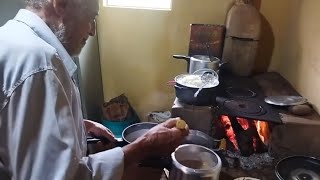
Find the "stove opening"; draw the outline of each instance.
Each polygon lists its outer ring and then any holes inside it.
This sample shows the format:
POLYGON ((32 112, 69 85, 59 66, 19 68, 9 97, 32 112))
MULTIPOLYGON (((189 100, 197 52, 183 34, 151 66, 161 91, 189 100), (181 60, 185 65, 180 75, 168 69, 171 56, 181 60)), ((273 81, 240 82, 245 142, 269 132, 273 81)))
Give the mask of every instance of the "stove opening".
POLYGON ((269 123, 264 121, 254 120, 250 120, 242 118, 222 115, 220 119, 223 128, 225 132, 225 135, 229 142, 227 148, 228 150, 235 151, 240 151, 242 156, 249 156, 255 153, 263 153, 268 151, 268 147, 270 139, 270 130, 269 123))

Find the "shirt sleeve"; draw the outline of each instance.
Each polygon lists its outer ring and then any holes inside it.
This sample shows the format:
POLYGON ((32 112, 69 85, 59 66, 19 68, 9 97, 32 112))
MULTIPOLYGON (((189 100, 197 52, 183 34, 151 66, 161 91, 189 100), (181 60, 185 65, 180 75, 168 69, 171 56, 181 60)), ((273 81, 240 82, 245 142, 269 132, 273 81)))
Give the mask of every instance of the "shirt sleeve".
POLYGON ((73 179, 113 179, 111 180, 121 179, 123 171, 123 163, 124 155, 122 149, 118 148, 84 157, 81 148, 81 140, 78 135, 84 130, 77 127, 77 123, 84 120, 74 119, 71 102, 75 95, 64 88, 63 82, 59 79, 54 70, 46 70, 48 71, 39 72, 29 77, 19 86, 15 90, 9 100, 9 102, 1 114, 6 121, 5 126, 7 142, 8 162, 8 168, 11 172, 13 179, 21 180, 30 179, 48 179, 52 180, 73 179))

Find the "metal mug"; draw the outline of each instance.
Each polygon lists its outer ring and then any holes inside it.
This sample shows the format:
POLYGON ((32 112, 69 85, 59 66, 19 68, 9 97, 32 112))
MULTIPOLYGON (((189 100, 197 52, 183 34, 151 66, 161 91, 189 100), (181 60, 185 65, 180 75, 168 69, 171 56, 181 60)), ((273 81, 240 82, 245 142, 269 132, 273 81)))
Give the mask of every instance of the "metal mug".
POLYGON ((169 180, 219 180, 220 173, 222 164, 220 157, 213 151, 203 146, 192 144, 186 144, 180 146, 171 154, 172 160, 172 168, 170 171, 169 180))

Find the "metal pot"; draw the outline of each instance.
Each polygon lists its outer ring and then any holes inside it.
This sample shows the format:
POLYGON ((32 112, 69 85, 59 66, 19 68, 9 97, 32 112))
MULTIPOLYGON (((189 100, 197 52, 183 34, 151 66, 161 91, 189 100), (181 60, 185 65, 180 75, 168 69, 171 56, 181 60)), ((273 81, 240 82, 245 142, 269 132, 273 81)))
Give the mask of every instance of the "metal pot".
POLYGON ((191 86, 182 83, 182 79, 188 76, 194 76, 196 75, 186 74, 182 74, 175 77, 175 81, 176 83, 174 87, 175 87, 176 97, 182 102, 191 105, 203 106, 215 104, 216 94, 218 90, 218 88, 219 82, 217 78, 217 83, 210 87, 204 87, 200 92, 197 97, 194 97, 194 95, 198 90, 201 87, 191 86))
POLYGON ((131 143, 143 135, 152 128, 157 125, 157 123, 147 122, 143 122, 141 123, 136 123, 129 126, 123 130, 122 136, 123 140, 129 144, 131 143))
POLYGON ((213 151, 203 146, 191 144, 185 144, 187 145, 182 145, 177 148, 171 155, 172 161, 172 168, 170 171, 169 180, 218 180, 220 174, 222 163, 220 157, 213 151))
POLYGON ((190 73, 191 74, 200 69, 211 69, 215 71, 218 71, 221 65, 221 61, 219 58, 215 57, 211 57, 203 55, 197 55, 190 57, 191 56, 177 55, 173 55, 174 58, 179 59, 183 59, 187 61, 188 63, 188 73, 190 73))
POLYGON ((276 165, 276 169, 275 171, 276 175, 279 180, 299 180, 314 179, 312 180, 320 179, 320 160, 313 157, 303 156, 292 156, 283 159, 276 165))
MULTIPOLYGON (((122 132, 122 138, 116 138, 116 141, 112 143, 114 143, 116 147, 122 147, 128 144, 129 144, 141 136, 148 131, 148 130, 157 125, 157 123, 147 122, 143 122, 141 123, 136 123, 129 126, 125 128, 122 132)), ((103 137, 99 137, 91 135, 89 135, 88 137, 87 135, 88 154, 92 154, 96 152, 95 145, 99 140, 105 144, 111 143, 110 142, 107 138, 103 137)))
POLYGON ((219 147, 218 147, 221 141, 222 140, 217 140, 202 132, 198 130, 189 130, 189 134, 184 140, 182 144, 191 144, 200 145, 215 151, 219 151, 219 147))

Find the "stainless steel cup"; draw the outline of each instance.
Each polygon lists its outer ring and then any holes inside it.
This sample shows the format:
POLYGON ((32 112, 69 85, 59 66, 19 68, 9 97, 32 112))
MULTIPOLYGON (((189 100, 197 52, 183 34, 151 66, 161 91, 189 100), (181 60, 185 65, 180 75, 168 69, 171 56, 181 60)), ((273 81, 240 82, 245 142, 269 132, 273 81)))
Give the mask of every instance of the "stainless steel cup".
POLYGON ((172 159, 172 168, 169 176, 169 180, 218 180, 220 175, 221 167, 221 160, 219 156, 213 151, 203 146, 191 144, 180 145, 171 155, 172 159))

